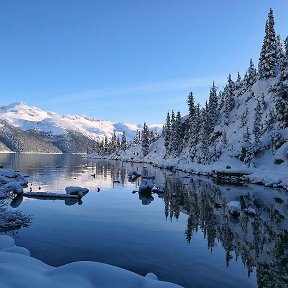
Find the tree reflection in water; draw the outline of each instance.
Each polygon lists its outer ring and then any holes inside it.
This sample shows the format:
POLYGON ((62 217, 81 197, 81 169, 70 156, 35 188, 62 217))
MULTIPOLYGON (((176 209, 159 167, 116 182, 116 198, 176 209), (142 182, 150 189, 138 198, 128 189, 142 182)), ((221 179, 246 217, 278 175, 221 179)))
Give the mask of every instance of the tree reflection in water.
POLYGON ((188 214, 187 227, 184 233, 188 243, 193 242, 193 236, 198 230, 202 231, 207 242, 208 248, 212 252, 217 243, 221 243, 226 252, 226 262, 228 266, 234 252, 237 261, 240 258, 247 269, 248 275, 256 268, 258 287, 288 287, 288 230, 287 193, 274 190, 269 191, 262 187, 245 187, 221 186, 198 179, 191 180, 189 184, 183 183, 183 179, 167 178, 166 185, 167 188, 164 199, 166 220, 169 216, 171 220, 179 218, 180 213, 188 214), (227 202, 234 199, 240 201, 242 209, 251 206, 256 207, 258 212, 256 216, 252 217, 242 213, 238 219, 231 217, 227 212, 227 202), (258 189, 262 191, 254 193, 255 189, 258 189), (275 192, 280 198, 274 196, 275 192))
MULTIPOLYGON (((206 178, 194 176, 189 177, 182 173, 172 173, 165 170, 156 169, 147 165, 132 165, 128 163, 102 162, 102 175, 120 180, 122 186, 128 182, 127 170, 136 169, 143 177, 153 176, 155 183, 166 185, 165 194, 158 194, 158 197, 163 198, 165 216, 167 220, 172 221, 179 218, 182 213, 187 215, 187 226, 184 233, 187 243, 192 243, 193 237, 198 231, 202 231, 207 243, 208 248, 213 254, 213 249, 220 243, 226 252, 227 267, 234 256, 237 261, 242 261, 246 268, 249 275, 256 268, 258 287, 288 287, 288 197, 287 192, 255 185, 240 186, 219 185, 206 178), (242 212, 239 218, 235 219, 228 214, 227 203, 235 199, 241 203, 241 209, 255 207, 257 211, 257 216, 249 216, 242 212)), ((143 205, 153 205, 153 193, 146 195, 140 193, 139 198, 143 205)), ((141 178, 136 180, 136 186, 140 186, 141 178)))

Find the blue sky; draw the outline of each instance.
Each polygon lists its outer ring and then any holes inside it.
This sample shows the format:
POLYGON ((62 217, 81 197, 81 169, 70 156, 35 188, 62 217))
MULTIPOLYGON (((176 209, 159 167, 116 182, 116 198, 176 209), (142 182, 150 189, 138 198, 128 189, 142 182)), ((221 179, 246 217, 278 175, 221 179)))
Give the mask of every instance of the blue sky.
POLYGON ((229 72, 235 80, 238 69, 242 75, 246 71, 251 57, 257 66, 264 33, 264 28, 269 8, 274 10, 276 33, 285 39, 288 34, 287 16, 288 10, 288 0, 198 0, 107 0, 103 1, 91 0, 1 0, 0 5, 0 106, 19 101, 62 114, 84 114, 94 118, 135 123, 163 123, 168 110, 179 110, 183 115, 187 113, 186 99, 189 92, 193 91, 196 101, 202 104, 207 100, 213 79, 220 88, 224 85, 229 72))

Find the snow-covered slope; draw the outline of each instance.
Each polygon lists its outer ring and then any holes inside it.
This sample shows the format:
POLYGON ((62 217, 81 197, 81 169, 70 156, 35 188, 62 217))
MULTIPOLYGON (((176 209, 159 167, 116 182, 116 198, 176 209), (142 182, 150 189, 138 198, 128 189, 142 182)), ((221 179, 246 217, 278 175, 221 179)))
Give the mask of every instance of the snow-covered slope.
MULTIPOLYGON (((56 113, 44 111, 36 107, 30 106, 22 102, 18 102, 5 106, 0 106, 0 120, 2 119, 6 125, 2 124, 11 128, 14 127, 20 133, 24 131, 37 138, 51 143, 56 146, 59 151, 50 150, 46 152, 86 152, 88 148, 93 146, 94 141, 101 140, 106 136, 109 140, 112 136, 115 130, 116 135, 121 135, 124 131, 128 140, 132 139, 137 130, 141 130, 143 126, 123 123, 115 123, 105 120, 99 120, 80 115, 70 116, 72 115, 62 116, 56 113)), ((36 151, 29 149, 15 149, 15 144, 10 144, 6 136, 5 139, 0 139, 5 145, 4 147, 0 142, 0 148, 3 147, 3 151, 7 151, 6 146, 11 150, 17 152, 23 151, 30 152, 40 152, 39 149, 36 151)), ((163 125, 153 125, 153 130, 160 131, 162 126, 163 125)), ((26 141, 30 142, 27 137, 26 141)), ((10 139, 14 137, 7 137, 10 139)))
MULTIPOLYGON (((18 102, 7 106, 0 106, 0 118, 6 121, 12 125, 25 131, 35 129, 55 136, 66 135, 68 131, 77 131, 85 136, 95 140, 100 139, 105 135, 110 139, 115 129, 116 133, 122 133, 124 130, 129 139, 133 137, 136 131, 142 129, 141 125, 128 124, 124 123, 118 123, 114 124, 113 122, 105 120, 98 120, 81 115, 70 116, 72 115, 62 116, 56 113, 44 111, 36 107, 30 106, 22 102, 18 102)), ((161 125, 157 125, 152 128, 161 129, 161 125)))

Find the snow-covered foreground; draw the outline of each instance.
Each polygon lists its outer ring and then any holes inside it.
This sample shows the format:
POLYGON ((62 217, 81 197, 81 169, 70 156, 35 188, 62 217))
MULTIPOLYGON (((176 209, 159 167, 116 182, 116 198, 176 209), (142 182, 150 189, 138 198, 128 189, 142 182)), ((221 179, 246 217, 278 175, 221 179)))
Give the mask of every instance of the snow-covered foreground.
POLYGON ((182 287, 175 284, 159 281, 154 274, 149 273, 144 277, 132 272, 110 265, 94 262, 84 261, 71 263, 57 268, 48 265, 30 256, 30 252, 25 248, 16 246, 13 238, 3 235, 0 238, 0 265, 1 287, 18 288, 28 287, 30 288, 37 287, 71 288, 99 287, 103 288, 107 287, 112 288, 133 288, 139 287, 146 288, 161 287, 165 288, 182 287))
MULTIPOLYGON (((5 235, 0 235, 0 263, 1 287, 17 288, 27 287, 31 288, 36 287, 67 287, 71 288, 76 287, 115 287, 119 288, 140 287, 146 288, 161 287, 182 287, 175 284, 159 281, 154 273, 149 273, 144 277, 137 274, 120 268, 105 264, 94 262, 84 261, 72 263, 57 268, 48 265, 30 256, 30 252, 25 248, 16 246, 13 238, 5 235), (15 277, 15 271, 17 271, 17 277, 15 277)), ((5 198, 9 192, 14 192, 23 193, 23 186, 27 185, 27 181, 20 173, 10 170, 0 169, 0 197, 5 198)), ((24 215, 20 212, 12 212, 6 209, 5 203, 0 203, 0 231, 8 231, 15 227, 29 225, 30 221, 29 217, 24 215)), ((66 194, 81 196, 88 193, 88 189, 79 187, 66 187, 66 194)), ((35 191, 31 194, 37 194, 35 191)), ((37 193, 40 195, 44 193, 37 193)))

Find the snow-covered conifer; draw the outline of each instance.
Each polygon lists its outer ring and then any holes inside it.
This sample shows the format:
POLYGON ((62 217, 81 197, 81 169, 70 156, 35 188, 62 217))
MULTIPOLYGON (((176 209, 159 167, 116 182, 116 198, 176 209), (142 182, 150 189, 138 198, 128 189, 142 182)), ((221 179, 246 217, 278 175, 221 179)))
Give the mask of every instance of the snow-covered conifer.
POLYGON ((277 119, 274 109, 271 107, 270 106, 267 117, 265 121, 265 131, 271 131, 274 127, 277 120, 277 119))
POLYGON ((258 151, 261 147, 261 143, 260 139, 262 132, 261 115, 262 111, 261 106, 261 104, 259 100, 255 109, 255 116, 254 120, 253 131, 255 142, 255 151, 258 151))
POLYGON ((243 134, 243 146, 241 152, 240 160, 249 165, 252 163, 254 154, 254 149, 251 140, 251 134, 250 134, 248 126, 247 125, 246 129, 243 134))
POLYGON ((179 111, 178 111, 176 115, 175 121, 173 123, 171 127, 171 149, 170 147, 171 152, 174 156, 178 156, 179 154, 182 150, 183 138, 183 134, 181 120, 181 115, 179 111))
POLYGON ((235 103, 234 94, 235 88, 235 84, 231 78, 231 74, 229 74, 228 77, 228 82, 224 89, 223 93, 225 101, 224 104, 224 124, 227 125, 229 124, 229 117, 230 113, 234 107, 235 103))
POLYGON ((190 120, 190 122, 191 122, 195 114, 195 106, 194 97, 192 92, 190 92, 188 96, 187 102, 188 106, 188 116, 190 120))
POLYGON ((211 127, 212 125, 211 129, 213 129, 217 121, 218 117, 218 101, 217 92, 217 88, 215 85, 214 80, 212 86, 210 89, 209 101, 208 110, 210 121, 211 127))
POLYGON ((128 145, 127 141, 126 134, 124 130, 122 134, 121 145, 121 149, 125 151, 127 148, 127 143, 128 145))
POLYGON ((169 110, 167 113, 165 126, 164 127, 164 144, 166 148, 166 151, 169 147, 170 143, 171 127, 171 123, 169 110))
POLYGON ((277 35, 276 40, 276 47, 277 63, 277 69, 276 73, 278 74, 283 68, 285 57, 285 52, 283 48, 280 35, 277 35))
POLYGON ((275 96, 274 98, 277 115, 277 120, 279 120, 281 124, 282 123, 283 127, 288 127, 288 36, 285 41, 285 54, 284 54, 282 63, 281 72, 278 83, 275 84, 275 88, 276 88, 274 92, 275 96))
POLYGON ((242 114, 241 113, 240 120, 240 126, 241 128, 247 125, 248 109, 248 108, 247 106, 242 114))
POLYGON ((201 136, 200 134, 201 142, 201 151, 200 162, 202 163, 206 163, 209 157, 209 140, 210 134, 212 130, 211 122, 209 114, 209 107, 207 102, 206 102, 205 106, 206 107, 201 109, 201 136))
POLYGON ((248 85, 251 86, 256 82, 257 78, 257 71, 255 67, 252 59, 250 59, 249 66, 248 71, 247 69, 248 81, 248 85))
POLYGON ((200 105, 198 103, 195 107, 195 116, 194 116, 190 125, 189 132, 189 140, 188 145, 191 159, 195 159, 194 158, 196 155, 196 145, 198 144, 199 140, 200 133, 200 129, 199 129, 201 125, 200 105))
POLYGON ((268 16, 268 20, 266 21, 265 30, 265 35, 260 55, 259 63, 258 65, 259 79, 270 78, 275 76, 276 70, 275 72, 277 61, 277 46, 275 33, 274 26, 274 19, 273 10, 270 8, 268 16))
POLYGON ((144 157, 148 154, 149 150, 150 143, 149 142, 149 131, 148 127, 146 123, 144 123, 142 133, 142 153, 144 157))

